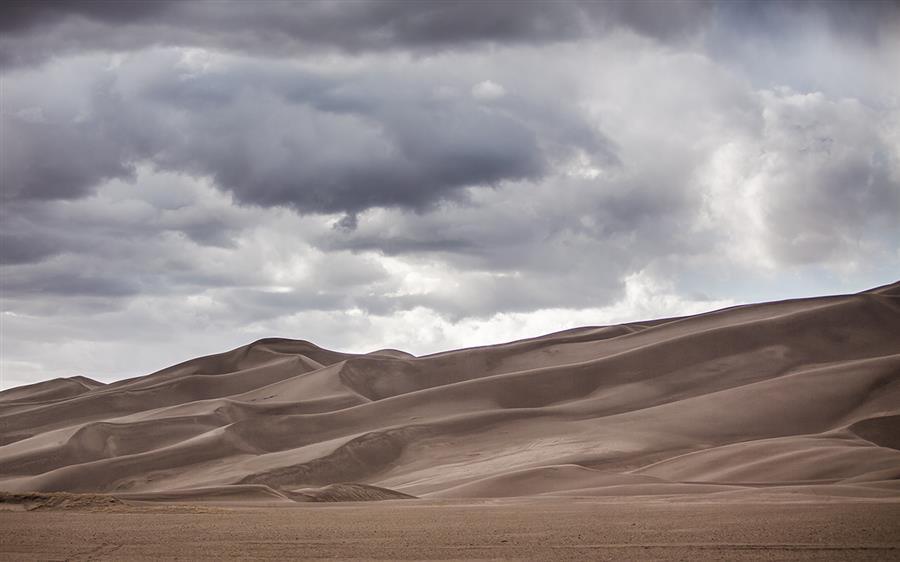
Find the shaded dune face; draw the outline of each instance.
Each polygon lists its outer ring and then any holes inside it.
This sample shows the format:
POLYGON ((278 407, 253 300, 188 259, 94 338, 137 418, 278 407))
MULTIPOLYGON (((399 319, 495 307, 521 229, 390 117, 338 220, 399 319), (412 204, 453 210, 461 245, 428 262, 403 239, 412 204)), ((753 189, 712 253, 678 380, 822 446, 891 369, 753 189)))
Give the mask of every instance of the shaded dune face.
POLYGON ((362 356, 328 351, 303 340, 267 339, 221 354, 195 359, 143 377, 105 385, 81 376, 0 391, 0 490, 12 493, 39 492, 109 493, 143 500, 298 502, 444 497, 591 496, 749 493, 760 488, 875 497, 900 495, 900 283, 855 295, 796 300, 738 307, 695 316, 615 326, 580 328, 523 341, 417 357, 390 348, 362 356))

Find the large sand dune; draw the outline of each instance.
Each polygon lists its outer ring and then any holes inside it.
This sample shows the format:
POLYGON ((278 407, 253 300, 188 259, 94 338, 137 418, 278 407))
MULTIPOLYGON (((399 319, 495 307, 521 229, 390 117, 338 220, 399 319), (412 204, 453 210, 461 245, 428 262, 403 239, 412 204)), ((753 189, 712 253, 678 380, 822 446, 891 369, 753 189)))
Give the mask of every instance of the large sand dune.
POLYGON ((105 385, 81 376, 0 391, 0 491, 111 493, 124 498, 190 501, 248 500, 274 502, 392 499, 410 496, 441 498, 684 494, 803 493, 879 497, 900 495, 900 288, 899 283, 859 294, 743 306, 690 317, 573 330, 518 342, 417 357, 391 349, 360 356, 326 350, 305 341, 265 339, 225 353, 191 360, 150 375, 105 385))

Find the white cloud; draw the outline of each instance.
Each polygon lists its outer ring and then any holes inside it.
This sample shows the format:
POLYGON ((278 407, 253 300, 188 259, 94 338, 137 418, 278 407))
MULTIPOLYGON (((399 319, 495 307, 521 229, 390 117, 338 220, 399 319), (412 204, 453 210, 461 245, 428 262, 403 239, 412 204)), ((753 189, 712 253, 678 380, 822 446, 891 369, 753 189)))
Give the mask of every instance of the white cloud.
POLYGON ((474 98, 485 101, 490 101, 500 99, 506 95, 506 91, 503 86, 490 80, 485 80, 474 85, 471 91, 474 98))

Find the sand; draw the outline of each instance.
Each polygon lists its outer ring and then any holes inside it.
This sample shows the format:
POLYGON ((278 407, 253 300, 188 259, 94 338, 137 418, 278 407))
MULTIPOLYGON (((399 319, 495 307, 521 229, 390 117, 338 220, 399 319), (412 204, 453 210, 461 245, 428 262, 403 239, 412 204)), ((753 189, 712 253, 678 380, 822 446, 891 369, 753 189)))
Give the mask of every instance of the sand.
MULTIPOLYGON (((614 518, 657 517, 660 529, 685 523, 665 518, 700 518, 691 530, 639 539, 662 553, 691 553, 714 541, 730 559, 755 556, 752 543, 769 540, 786 559, 800 559, 819 548, 854 548, 852 556, 884 559, 883 542, 841 535, 849 515, 863 509, 873 529, 900 528, 900 282, 863 293, 741 306, 695 316, 571 330, 522 341, 418 357, 393 349, 363 355, 334 352, 301 340, 265 339, 221 354, 194 359, 146 376, 107 384, 78 376, 0 392, 0 491, 15 494, 85 494, 138 510, 122 515, 123 529, 139 542, 157 523, 145 506, 178 504, 240 511, 260 528, 282 516, 304 528, 321 516, 341 518, 341 526, 374 516, 388 529, 419 528, 401 545, 370 544, 379 525, 359 527, 360 539, 343 550, 326 531, 316 556, 422 557, 420 540, 445 544, 454 557, 530 554, 541 536, 557 542, 569 526, 591 536, 576 548, 542 545, 548 558, 580 557, 599 544, 604 556, 637 538, 618 528, 614 518), (721 516, 741 521, 727 538, 709 537, 702 526, 721 516), (797 520, 798 529, 826 525, 825 538, 801 533, 774 540, 780 524, 797 520), (519 534, 502 526, 507 518, 547 529, 519 534), (446 520, 448 526, 418 527, 406 519, 414 512, 425 521, 446 520), (457 544, 452 525, 462 525, 474 545, 457 544), (489 533, 509 534, 510 544, 487 546, 489 533), (345 511, 308 511, 348 501, 345 511), (461 502, 477 502, 469 521, 461 502), (608 535, 595 525, 619 529, 608 535)), ((73 545, 93 543, 77 538, 79 525, 91 526, 93 535, 103 534, 103 515, 82 513, 60 520, 52 504, 30 511, 0 513, 0 533, 36 556, 69 556, 63 544, 40 546, 39 518, 73 545)), ((230 511, 207 520, 225 538, 241 529, 230 511)), ((314 539, 277 534, 265 555, 314 539)), ((128 556, 150 556, 139 548, 128 556)))
POLYGON ((465 559, 592 560, 859 560, 882 561, 900 559, 900 503, 833 501, 797 503, 786 499, 761 501, 584 500, 534 499, 458 502, 427 500, 334 504, 310 504, 285 508, 206 508, 193 511, 158 508, 134 508, 99 511, 43 510, 17 513, 0 511, 0 560, 113 560, 360 559, 461 560, 465 559))
POLYGON ((306 341, 267 339, 218 355, 195 359, 147 376, 105 385, 84 377, 61 379, 0 392, 0 490, 11 492, 77 492, 215 501, 221 499, 308 501, 310 497, 359 500, 359 488, 327 486, 365 484, 385 490, 362 494, 377 499, 405 496, 439 498, 693 494, 729 494, 766 487, 806 486, 820 494, 897 497, 900 461, 900 283, 860 294, 742 306, 690 317, 604 327, 588 327, 507 344, 460 350, 417 358, 392 349, 357 356, 322 349, 306 341))

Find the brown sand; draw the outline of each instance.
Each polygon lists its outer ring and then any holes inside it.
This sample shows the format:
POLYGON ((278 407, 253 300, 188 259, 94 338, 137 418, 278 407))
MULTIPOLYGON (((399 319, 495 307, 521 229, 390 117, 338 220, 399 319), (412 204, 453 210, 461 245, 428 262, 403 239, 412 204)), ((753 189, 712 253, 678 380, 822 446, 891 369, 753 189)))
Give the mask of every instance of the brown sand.
POLYGON ((105 385, 81 376, 0 392, 0 491, 102 493, 145 500, 211 502, 295 502, 399 498, 464 498, 680 495, 751 496, 760 490, 801 489, 807 495, 897 499, 900 486, 900 283, 856 295, 796 300, 738 307, 696 316, 607 327, 582 328, 513 343, 455 351, 417 358, 392 349, 359 356, 325 350, 302 340, 266 339, 225 353, 188 361, 150 375, 105 385))
POLYGON ((153 508, 112 509, 105 511, 44 510, 25 512, 0 512, 0 560, 90 560, 385 559, 676 560, 860 560, 883 561, 900 559, 900 504, 881 501, 795 503, 785 499, 754 501, 673 501, 638 499, 600 501, 531 499, 481 501, 465 504, 419 500, 370 503, 318 504, 314 507, 207 509, 194 512, 153 508))

